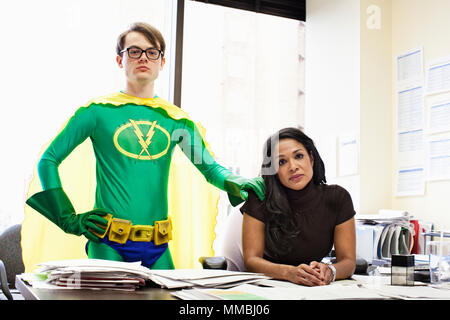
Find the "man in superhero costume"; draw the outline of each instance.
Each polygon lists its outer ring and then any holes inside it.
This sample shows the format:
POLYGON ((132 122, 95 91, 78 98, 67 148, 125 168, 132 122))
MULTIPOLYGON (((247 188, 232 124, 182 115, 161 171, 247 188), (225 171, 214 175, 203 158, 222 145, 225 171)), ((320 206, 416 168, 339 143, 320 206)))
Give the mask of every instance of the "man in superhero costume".
POLYGON ((154 83, 165 63, 164 53, 165 43, 159 31, 146 23, 135 23, 119 37, 117 45, 117 62, 119 67, 124 69, 126 77, 126 87, 124 91, 95 99, 78 109, 64 128, 45 151, 38 165, 38 171, 43 190, 30 197, 26 203, 46 217, 67 233, 88 237, 88 257, 121 261, 142 261, 143 265, 151 268, 166 269, 174 268, 168 245, 171 235, 171 223, 168 213, 167 191, 169 171, 173 149, 177 144, 209 183, 227 192, 230 201, 234 206, 247 199, 247 190, 252 189, 262 200, 264 196, 264 184, 260 178, 248 179, 235 175, 215 162, 198 129, 186 113, 174 105, 154 95, 154 83), (73 150, 87 138, 91 139, 96 159, 96 174, 97 184, 94 209, 88 212, 77 214, 62 187, 57 167, 73 150))

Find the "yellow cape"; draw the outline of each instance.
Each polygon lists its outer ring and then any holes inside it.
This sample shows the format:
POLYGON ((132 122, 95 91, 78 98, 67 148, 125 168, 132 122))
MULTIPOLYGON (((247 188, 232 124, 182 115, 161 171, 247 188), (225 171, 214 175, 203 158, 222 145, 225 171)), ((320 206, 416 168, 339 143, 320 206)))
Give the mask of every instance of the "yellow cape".
MULTIPOLYGON (((212 246, 215 236, 216 217, 218 212, 219 190, 208 182, 177 146, 173 154, 169 177, 168 206, 173 224, 173 239, 169 244, 173 260, 176 268, 201 268, 197 259, 201 256, 213 256, 214 252, 212 246), (175 183, 182 180, 184 183, 175 183)), ((85 252, 86 238, 67 234, 39 213, 25 204, 24 220, 22 224, 22 249, 25 272, 31 272, 37 268, 37 264, 45 261, 88 258, 85 252)), ((96 182, 95 167, 95 157, 90 139, 88 139, 78 146, 60 165, 59 171, 63 187, 75 208, 76 212, 85 212, 91 210, 94 204, 96 182)), ((174 119, 189 118, 187 114, 176 106, 160 98, 143 99, 131 96, 124 93, 115 93, 110 95, 91 100, 86 106, 94 103, 99 104, 112 104, 117 106, 130 103, 163 109, 174 119)), ((42 190, 37 171, 37 165, 35 165, 32 180, 29 186, 27 198, 42 190)), ((204 138, 206 130, 197 122, 198 129, 204 138)), ((42 150, 39 158, 48 146, 48 143, 42 150)), ((208 150, 213 154, 207 144, 208 150)))

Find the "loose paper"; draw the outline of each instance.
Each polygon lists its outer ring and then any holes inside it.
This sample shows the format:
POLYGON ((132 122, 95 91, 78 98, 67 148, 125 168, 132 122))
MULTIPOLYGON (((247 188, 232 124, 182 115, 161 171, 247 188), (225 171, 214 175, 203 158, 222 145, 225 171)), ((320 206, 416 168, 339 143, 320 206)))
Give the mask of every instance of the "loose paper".
POLYGON ((398 133, 398 164, 400 168, 416 167, 424 165, 425 161, 424 133, 422 129, 416 129, 418 130, 413 130, 401 132, 398 133))
POLYGON ((338 161, 339 169, 339 175, 342 176, 353 175, 358 173, 359 155, 358 149, 359 149, 358 137, 355 135, 344 135, 339 137, 339 163, 338 161))
POLYGON ((425 171, 423 167, 419 168, 408 169, 398 170, 397 175, 396 192, 396 196, 409 196, 424 195, 425 191, 425 171))
POLYGON ((415 48, 401 54, 397 56, 397 83, 399 88, 411 85, 412 84, 416 84, 423 81, 423 48, 415 48))
POLYGON ((435 180, 445 180, 450 179, 450 133, 445 135, 436 135, 431 137, 428 141, 428 180, 432 181, 435 180))
POLYGON ((444 100, 439 100, 429 101, 427 111, 428 109, 428 115, 427 119, 428 125, 428 132, 431 134, 442 132, 450 131, 450 99, 446 99, 444 100))
POLYGON ((415 87, 409 88, 398 92, 397 113, 397 129, 400 131, 423 128, 424 122, 424 107, 423 86, 417 86, 415 87))
POLYGON ((450 56, 446 56, 448 57, 443 57, 435 60, 429 63, 427 67, 427 94, 432 94, 450 91, 450 56))

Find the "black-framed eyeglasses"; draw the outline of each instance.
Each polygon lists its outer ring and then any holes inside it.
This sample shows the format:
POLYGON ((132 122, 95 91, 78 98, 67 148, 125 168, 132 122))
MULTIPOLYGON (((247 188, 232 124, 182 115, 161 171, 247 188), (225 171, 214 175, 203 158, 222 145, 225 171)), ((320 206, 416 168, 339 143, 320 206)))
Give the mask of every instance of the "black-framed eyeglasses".
POLYGON ((149 48, 145 50, 144 50, 138 47, 132 46, 121 51, 121 53, 126 52, 128 53, 129 58, 135 59, 139 59, 142 55, 144 51, 145 51, 146 55, 149 60, 158 60, 161 55, 163 56, 164 54, 162 51, 156 48, 149 48))

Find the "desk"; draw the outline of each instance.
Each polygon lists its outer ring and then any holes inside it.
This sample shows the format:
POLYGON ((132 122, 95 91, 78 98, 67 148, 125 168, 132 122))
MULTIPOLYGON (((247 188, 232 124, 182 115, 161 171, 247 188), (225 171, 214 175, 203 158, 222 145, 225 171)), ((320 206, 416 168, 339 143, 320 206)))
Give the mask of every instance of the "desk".
POLYGON ((94 290, 82 289, 78 290, 64 289, 59 290, 49 289, 39 289, 31 287, 18 276, 16 276, 15 284, 16 288, 26 300, 180 300, 170 294, 170 290, 159 288, 146 287, 130 292, 126 291, 104 290, 94 290))
MULTIPOLYGON (((308 287, 298 286, 295 291, 287 292, 291 295, 287 297, 285 291, 282 300, 300 300, 304 299, 311 300, 375 300, 381 299, 385 300, 408 299, 443 299, 450 300, 450 290, 436 289, 428 286, 424 284, 412 287, 393 286, 389 285, 390 281, 390 277, 381 276, 357 276, 353 275, 354 280, 340 280, 328 286, 320 287, 308 287), (360 288, 356 283, 365 284, 365 288, 360 288)), ((153 287, 146 287, 138 289, 134 291, 128 291, 72 289, 45 289, 33 288, 18 276, 16 276, 16 287, 26 300, 156 300, 176 300, 180 302, 188 300, 181 300, 170 294, 177 289, 171 290, 153 287)), ((266 298, 273 301, 275 297, 281 297, 277 294, 285 289, 276 289, 277 295, 266 298)), ((189 304, 193 301, 189 300, 189 304)))

